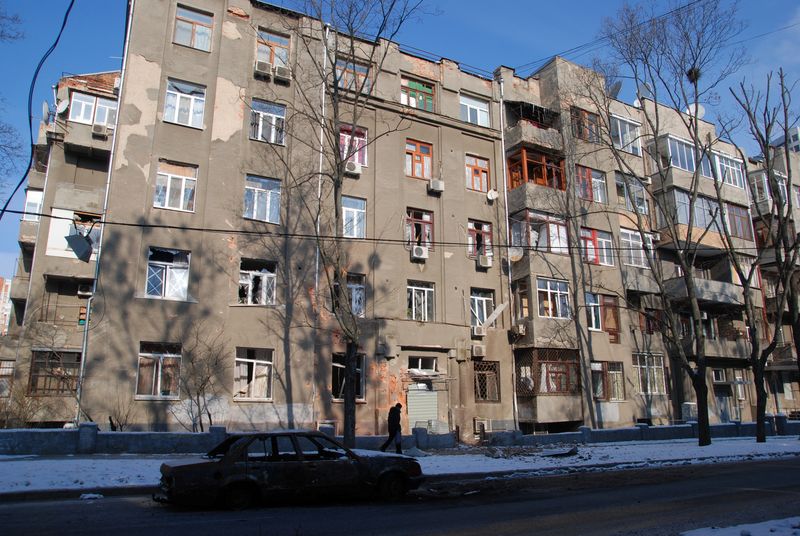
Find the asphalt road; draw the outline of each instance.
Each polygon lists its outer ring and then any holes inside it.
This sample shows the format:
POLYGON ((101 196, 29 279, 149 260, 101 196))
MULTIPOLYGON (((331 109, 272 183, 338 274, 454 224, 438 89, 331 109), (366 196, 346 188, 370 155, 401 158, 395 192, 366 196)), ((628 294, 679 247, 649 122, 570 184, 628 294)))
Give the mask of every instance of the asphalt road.
POLYGON ((359 500, 316 501, 312 504, 286 504, 239 512, 180 509, 154 503, 147 497, 110 497, 95 501, 67 500, 0 503, 0 531, 3 535, 78 534, 173 536, 177 534, 237 536, 256 535, 460 535, 591 535, 624 534, 650 535, 671 534, 705 526, 725 526, 800 515, 800 458, 794 459, 611 472, 583 473, 557 477, 433 484, 399 504, 359 500))

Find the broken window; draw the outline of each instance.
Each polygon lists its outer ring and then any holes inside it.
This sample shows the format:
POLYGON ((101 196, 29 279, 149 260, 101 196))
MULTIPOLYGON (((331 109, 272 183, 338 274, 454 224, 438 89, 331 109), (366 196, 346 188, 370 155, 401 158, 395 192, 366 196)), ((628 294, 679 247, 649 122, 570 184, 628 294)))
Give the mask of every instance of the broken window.
POLYGON ((146 284, 146 293, 148 297, 184 300, 188 299, 188 283, 190 252, 163 248, 150 247, 149 251, 146 284))
MULTIPOLYGON (((346 377, 345 371, 346 361, 346 356, 343 354, 334 354, 332 357, 332 396, 335 401, 342 401, 344 398, 344 393, 346 377)), ((365 357, 362 353, 355 356, 356 360, 356 383, 355 388, 357 400, 364 400, 365 396, 365 385, 363 372, 365 357)))
POLYGON ((568 282, 538 277, 537 278, 537 284, 539 307, 539 316, 553 318, 569 318, 571 314, 568 287, 568 282))
POLYGON ((610 126, 612 142, 614 147, 623 151, 639 156, 641 156, 641 147, 638 123, 616 116, 610 116, 610 126))
POLYGON ((415 281, 408 281, 407 290, 407 318, 413 320, 424 322, 434 321, 434 283, 415 281))
MULTIPOLYGON (((355 317, 364 318, 366 311, 366 295, 365 276, 362 274, 347 274, 347 294, 349 301, 350 311, 355 317)), ((334 282, 332 301, 334 310, 338 310, 338 294, 339 284, 334 282)))
POLYGON ((280 208, 281 184, 279 180, 251 175, 247 175, 246 178, 244 202, 244 218, 268 222, 276 224, 280 223, 280 208))
POLYGON ((589 263, 610 266, 614 266, 612 234, 608 232, 585 228, 581 228, 580 235, 583 248, 583 257, 584 261, 589 263))
POLYGON ((578 196, 583 199, 599 203, 607 203, 606 180, 603 172, 579 165, 576 165, 576 184, 578 196))
POLYGON ((530 318, 530 310, 529 285, 527 279, 521 279, 514 282, 512 286, 512 290, 514 295, 515 309, 515 320, 520 320, 530 318))
POLYGON ((483 361, 474 361, 474 393, 476 401, 489 402, 500 402, 499 362, 482 360, 483 361))
POLYGON ((168 78, 163 119, 168 122, 199 128, 203 128, 204 109, 206 89, 204 86, 168 78))
POLYGON ((177 8, 174 35, 174 43, 205 51, 210 51, 213 20, 211 15, 179 5, 177 8))
POLYGON ((264 348, 252 348, 236 347, 236 354, 234 376, 234 399, 259 400, 272 400, 273 360, 273 350, 264 348))
POLYGON ((274 263, 258 260, 242 259, 240 265, 239 288, 238 303, 246 305, 275 305, 276 283, 276 267, 274 263))
POLYGON ((470 298, 470 326, 482 326, 493 312, 494 308, 494 293, 492 290, 472 288, 470 298))
POLYGON ((574 136, 585 141, 595 143, 599 143, 600 139, 599 115, 574 107, 571 110, 572 131, 574 136))
POLYGON ((82 353, 73 351, 33 351, 30 373, 29 394, 43 396, 53 396, 74 395, 77 389, 77 383, 82 353))
POLYGON ((431 247, 433 246, 433 234, 434 228, 433 213, 427 211, 408 208, 407 213, 405 227, 405 242, 408 247, 417 245, 431 247))
POLYGON ((416 356, 408 356, 408 369, 413 370, 418 370, 437 371, 437 361, 436 357, 416 356))
POLYGON ((188 166, 160 160, 159 164, 154 197, 154 207, 193 212, 194 208, 197 177, 197 168, 193 166, 188 166))
POLYGON ((100 246, 100 215, 80 212, 73 212, 73 220, 66 241, 80 259, 88 260, 91 254, 97 253, 100 246))
POLYGON ((619 204, 624 205, 627 210, 645 215, 649 214, 649 208, 646 196, 646 191, 642 183, 637 179, 629 175, 619 172, 615 172, 616 176, 616 189, 619 204))
POLYGON ((178 399, 179 391, 181 356, 181 344, 141 342, 138 363, 136 398, 151 399, 178 399))
POLYGON ((468 220, 468 256, 473 257, 480 255, 487 255, 491 256, 493 254, 492 247, 492 224, 473 220, 468 220))
POLYGON ((258 99, 253 99, 251 105, 250 128, 250 139, 281 145, 284 145, 285 133, 285 124, 286 108, 285 106, 258 99))
POLYGON ((511 219, 511 238, 512 246, 528 248, 539 251, 563 254, 568 254, 567 228, 564 220, 545 213, 534 211, 525 211, 521 214, 515 214, 511 219))
POLYGON ((43 201, 43 190, 28 189, 26 192, 25 211, 22 217, 23 221, 32 221, 39 222, 43 201))
POLYGON ((563 159, 555 156, 528 150, 524 148, 507 159, 510 187, 512 189, 528 182, 560 190, 565 190, 563 159))

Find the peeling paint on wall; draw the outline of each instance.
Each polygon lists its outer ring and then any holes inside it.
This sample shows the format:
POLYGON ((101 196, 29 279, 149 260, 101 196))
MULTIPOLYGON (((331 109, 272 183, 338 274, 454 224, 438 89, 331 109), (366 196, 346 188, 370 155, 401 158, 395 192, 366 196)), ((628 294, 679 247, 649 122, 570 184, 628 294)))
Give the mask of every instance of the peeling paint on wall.
POLYGON ((212 131, 212 141, 220 140, 227 141, 235 134, 241 131, 243 123, 245 106, 245 89, 235 85, 229 80, 218 76, 216 88, 216 98, 214 108, 214 119, 212 131))
MULTIPOLYGON (((150 97, 152 88, 160 88, 161 70, 160 64, 146 60, 143 56, 133 54, 129 56, 126 77, 125 102, 136 102, 139 106, 124 105, 121 110, 120 127, 117 136, 117 147, 131 147, 137 144, 129 144, 129 137, 136 135, 149 139, 152 133, 148 131, 148 127, 152 127, 157 118, 157 100, 150 97), (137 121, 130 121, 130 119, 140 119, 137 121)), ((128 151, 118 153, 115 157, 115 171, 129 164, 128 159, 128 151)))
POLYGON ((229 21, 225 21, 222 26, 222 34, 224 38, 234 40, 242 39, 242 36, 237 27, 236 23, 229 21))

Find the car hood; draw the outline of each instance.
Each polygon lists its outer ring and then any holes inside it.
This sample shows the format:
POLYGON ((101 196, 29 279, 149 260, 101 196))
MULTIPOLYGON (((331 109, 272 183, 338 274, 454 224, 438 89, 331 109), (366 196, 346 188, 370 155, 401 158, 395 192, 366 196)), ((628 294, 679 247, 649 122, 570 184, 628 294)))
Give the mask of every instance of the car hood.
POLYGON ((218 462, 218 459, 211 459, 201 456, 196 456, 187 458, 168 460, 161 464, 161 473, 170 472, 176 470, 180 470, 188 467, 201 466, 207 466, 218 462))
POLYGON ((360 449, 351 449, 357 456, 364 458, 391 458, 407 460, 414 460, 413 457, 401 454, 383 452, 379 451, 360 449))

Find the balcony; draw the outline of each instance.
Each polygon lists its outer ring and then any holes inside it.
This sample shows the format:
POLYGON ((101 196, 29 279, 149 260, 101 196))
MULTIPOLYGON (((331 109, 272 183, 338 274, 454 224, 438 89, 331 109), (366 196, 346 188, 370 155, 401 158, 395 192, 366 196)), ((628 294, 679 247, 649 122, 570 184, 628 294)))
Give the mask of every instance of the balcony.
POLYGON ((797 371, 797 353, 795 350, 793 345, 789 343, 782 343, 778 344, 768 360, 766 370, 776 370, 797 371))
POLYGON ((46 173, 32 169, 28 172, 27 183, 28 188, 43 189, 45 185, 45 174, 46 173))
MULTIPOLYGON (((706 338, 704 348, 706 358, 717 358, 740 359, 745 360, 749 358, 751 347, 749 341, 744 335, 736 339, 721 338, 711 339, 706 338)), ((683 349, 687 356, 692 356, 696 354, 694 344, 694 339, 688 338, 682 341, 683 349)))
POLYGON ((657 294, 661 293, 650 269, 621 264, 622 279, 624 287, 627 291, 642 294, 657 294))
POLYGON ((549 150, 550 151, 559 152, 563 151, 563 141, 561 137, 561 133, 556 128, 549 128, 527 120, 520 120, 516 125, 507 129, 506 134, 506 142, 508 148, 512 148, 522 145, 549 150))
POLYGON ((26 301, 28 297, 28 293, 30 281, 31 278, 17 275, 12 279, 9 298, 14 301, 26 301))
MULTIPOLYGON (((692 189, 694 173, 672 166, 664 170, 663 177, 657 173, 651 175, 652 182, 657 188, 660 184, 665 191, 675 188, 690 192, 692 189)), ((729 184, 722 184, 722 200, 743 206, 750 206, 750 201, 746 189, 733 186, 729 184)), ((700 176, 698 186, 698 193, 708 198, 716 199, 717 195, 713 179, 704 176, 700 176)))
MULTIPOLYGON (((719 305, 723 306, 727 305, 740 306, 744 306, 743 295, 743 290, 741 286, 728 282, 698 278, 694 279, 696 296, 701 306, 705 304, 712 305, 719 305)), ((678 277, 665 280, 664 284, 667 297, 672 300, 677 300, 688 299, 688 294, 685 281, 683 277, 678 277)), ((754 299, 757 297, 755 293, 760 291, 750 289, 754 299)))
POLYGON ((21 247, 31 247, 35 246, 39 227, 39 222, 37 221, 22 220, 19 227, 18 242, 21 247))
POLYGON ((53 126, 47 133, 48 139, 55 141, 63 141, 65 150, 94 158, 107 158, 110 154, 113 136, 113 128, 100 125, 85 124, 69 121, 64 129, 53 126))

